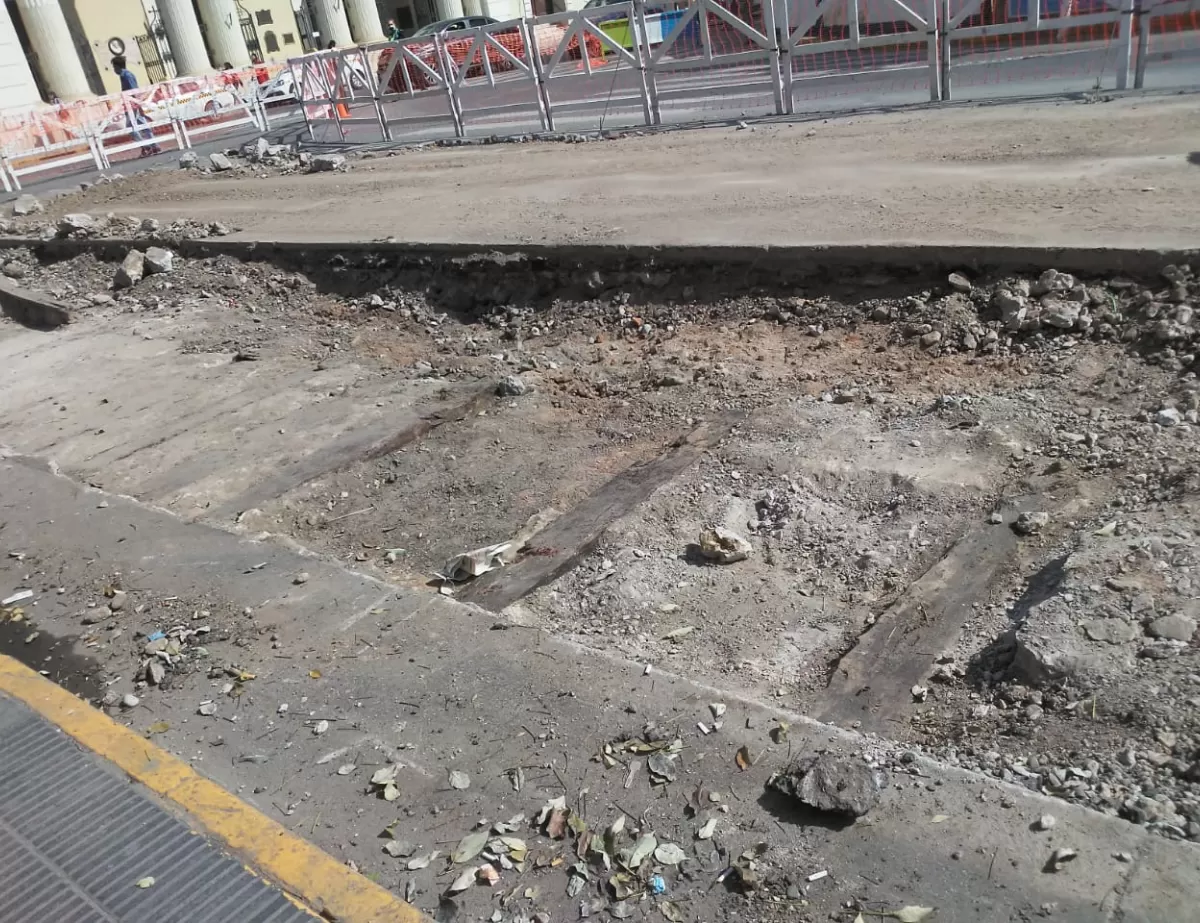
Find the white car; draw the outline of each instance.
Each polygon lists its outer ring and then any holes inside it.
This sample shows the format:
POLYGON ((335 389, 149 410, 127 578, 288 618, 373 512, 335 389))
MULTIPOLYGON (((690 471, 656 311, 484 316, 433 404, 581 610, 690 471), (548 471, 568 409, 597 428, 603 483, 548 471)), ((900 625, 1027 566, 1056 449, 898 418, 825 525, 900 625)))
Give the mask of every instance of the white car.
MULTIPOLYGON (((273 79, 260 88, 259 97, 264 105, 271 106, 297 101, 295 79, 291 68, 285 68, 273 79)), ((344 65, 350 69, 350 84, 356 94, 365 91, 369 86, 369 77, 358 61, 346 60, 344 65)))
POLYGON ((148 120, 152 122, 167 120, 173 115, 185 121, 218 118, 223 112, 240 107, 242 103, 232 87, 226 88, 195 81, 182 81, 175 86, 175 95, 169 98, 165 93, 157 93, 141 101, 141 108, 148 120))

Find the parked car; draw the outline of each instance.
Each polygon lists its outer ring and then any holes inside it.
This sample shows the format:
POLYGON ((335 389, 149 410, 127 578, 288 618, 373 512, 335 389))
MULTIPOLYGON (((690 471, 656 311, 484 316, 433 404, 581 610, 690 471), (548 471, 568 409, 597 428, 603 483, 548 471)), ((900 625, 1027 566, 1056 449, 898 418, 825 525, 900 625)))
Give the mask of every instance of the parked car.
POLYGON ((172 114, 185 121, 194 121, 217 118, 225 111, 240 106, 239 99, 231 89, 201 80, 183 80, 174 85, 174 95, 169 97, 165 94, 156 93, 143 99, 139 105, 146 118, 152 122, 169 119, 172 114))
MULTIPOLYGON (((290 67, 281 71, 276 77, 261 88, 258 95, 265 106, 270 107, 290 104, 298 101, 293 73, 290 67)), ((366 90, 369 85, 368 74, 359 62, 351 58, 346 58, 345 63, 350 69, 350 84, 355 93, 366 90)))
POLYGON ((441 34, 495 24, 498 20, 483 16, 467 16, 430 23, 416 30, 409 38, 424 38, 431 37, 436 34, 441 34))

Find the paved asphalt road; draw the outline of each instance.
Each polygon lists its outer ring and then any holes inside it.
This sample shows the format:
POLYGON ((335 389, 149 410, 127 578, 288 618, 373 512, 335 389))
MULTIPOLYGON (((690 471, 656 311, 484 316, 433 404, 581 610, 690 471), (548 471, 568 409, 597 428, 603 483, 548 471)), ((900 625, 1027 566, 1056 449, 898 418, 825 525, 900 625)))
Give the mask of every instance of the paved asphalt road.
MULTIPOLYGON (((852 60, 847 53, 814 55, 794 60, 792 90, 796 114, 818 114, 925 104, 929 102, 929 70, 922 44, 862 51, 852 60)), ((1118 61, 1116 48, 1106 42, 1086 46, 1072 45, 1068 51, 1033 49, 1030 54, 988 53, 957 60, 951 70, 951 100, 994 102, 1076 94, 1098 89, 1114 90, 1118 61)), ((684 71, 658 77, 658 92, 663 123, 679 125, 772 116, 776 110, 766 61, 703 71, 684 71)), ((614 61, 587 74, 574 62, 563 65, 547 84, 556 131, 578 132, 637 127, 645 124, 639 75, 614 61)), ((470 80, 460 92, 468 138, 542 131, 533 82, 513 72, 497 75, 494 87, 483 80, 470 80)), ((446 91, 437 88, 385 104, 393 141, 403 143, 454 138, 446 91)), ((1195 46, 1151 53, 1145 79, 1146 90, 1200 90, 1200 39, 1195 46)), ((383 141, 373 102, 351 105, 351 119, 340 126, 328 118, 314 122, 313 141, 328 143, 375 144, 383 141)), ((309 138, 305 123, 299 110, 274 110, 270 134, 272 140, 294 141, 309 138)), ((24 191, 45 194, 73 188, 95 171, 88 169, 27 182, 24 191)), ((201 156, 253 140, 257 131, 240 129, 195 146, 201 156)), ((173 163, 179 154, 173 150, 162 155, 114 164, 114 171, 128 175, 173 163)), ((0 202, 16 197, 0 194, 0 202)))

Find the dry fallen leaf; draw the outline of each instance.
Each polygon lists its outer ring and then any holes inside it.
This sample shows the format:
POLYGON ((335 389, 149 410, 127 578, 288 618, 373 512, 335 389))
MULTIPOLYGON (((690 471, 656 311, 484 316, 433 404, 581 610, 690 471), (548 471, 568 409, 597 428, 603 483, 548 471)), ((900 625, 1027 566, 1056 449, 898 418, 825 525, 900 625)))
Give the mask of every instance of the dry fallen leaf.
POLYGON ((735 761, 740 771, 744 771, 751 767, 754 761, 747 746, 742 746, 737 752, 735 756, 735 761))
POLYGON ((483 830, 468 835, 462 839, 451 855, 452 861, 459 864, 467 862, 475 858, 485 847, 489 838, 489 831, 483 830))
POLYGON ((323 676, 319 669, 313 669, 309 671, 309 678, 314 679, 319 679, 323 676))
POLYGON ((446 894, 454 894, 466 890, 476 881, 477 869, 470 869, 460 874, 451 884, 447 889, 446 894))
POLYGON ((940 814, 932 816, 931 823, 937 824, 942 823, 949 819, 949 815, 940 814))
POLYGON ((168 722, 164 720, 160 720, 151 724, 147 729, 147 736, 164 733, 169 730, 170 726, 168 722))
POLYGON ((373 773, 370 781, 372 785, 378 786, 382 787, 395 782, 397 776, 398 766, 393 764, 377 770, 373 773))

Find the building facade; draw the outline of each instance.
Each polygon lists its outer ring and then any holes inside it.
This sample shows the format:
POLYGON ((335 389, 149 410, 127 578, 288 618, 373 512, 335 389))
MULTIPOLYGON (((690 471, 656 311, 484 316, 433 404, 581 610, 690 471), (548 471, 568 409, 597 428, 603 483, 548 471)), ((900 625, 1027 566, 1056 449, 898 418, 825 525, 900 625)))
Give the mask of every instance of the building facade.
POLYGON ((255 62, 282 62, 314 48, 384 40, 378 0, 0 0, 0 111, 34 106, 41 102, 69 102, 120 91, 119 81, 110 64, 113 55, 121 53, 142 86, 177 76, 208 73, 229 66, 240 68, 255 62))

